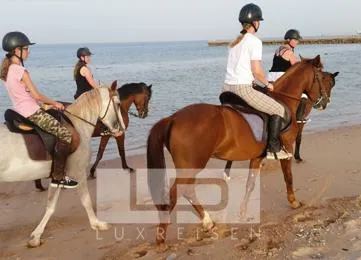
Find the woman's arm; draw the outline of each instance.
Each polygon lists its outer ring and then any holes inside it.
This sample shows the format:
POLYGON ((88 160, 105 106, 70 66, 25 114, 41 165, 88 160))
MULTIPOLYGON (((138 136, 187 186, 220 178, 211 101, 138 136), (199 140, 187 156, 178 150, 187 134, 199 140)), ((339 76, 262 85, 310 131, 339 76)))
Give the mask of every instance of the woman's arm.
POLYGON ((293 51, 289 50, 288 50, 284 52, 282 56, 282 58, 288 61, 290 61, 291 65, 295 64, 295 63, 299 62, 298 58, 295 55, 293 51))
POLYGON ((80 74, 84 77, 85 77, 89 84, 94 88, 98 88, 100 87, 98 83, 96 82, 91 73, 89 69, 85 66, 83 66, 80 71, 80 74))
POLYGON ((269 83, 263 70, 262 65, 260 60, 251 60, 251 69, 254 76, 256 80, 257 80, 266 86, 268 86, 269 83))
POLYGON ((30 74, 26 71, 25 70, 22 79, 23 82, 28 90, 29 90, 31 95, 36 101, 51 105, 58 109, 64 110, 64 106, 62 104, 57 102, 52 99, 45 96, 41 94, 33 83, 30 77, 30 74))

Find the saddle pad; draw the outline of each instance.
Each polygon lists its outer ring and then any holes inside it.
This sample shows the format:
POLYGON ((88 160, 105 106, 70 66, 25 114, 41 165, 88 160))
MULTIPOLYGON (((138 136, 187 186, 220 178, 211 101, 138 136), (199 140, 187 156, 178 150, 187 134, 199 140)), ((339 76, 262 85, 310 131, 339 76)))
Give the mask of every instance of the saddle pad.
POLYGON ((263 119, 258 116, 258 115, 239 112, 245 119, 247 121, 251 128, 254 136, 257 141, 258 142, 262 142, 262 141, 264 134, 264 123, 263 119))

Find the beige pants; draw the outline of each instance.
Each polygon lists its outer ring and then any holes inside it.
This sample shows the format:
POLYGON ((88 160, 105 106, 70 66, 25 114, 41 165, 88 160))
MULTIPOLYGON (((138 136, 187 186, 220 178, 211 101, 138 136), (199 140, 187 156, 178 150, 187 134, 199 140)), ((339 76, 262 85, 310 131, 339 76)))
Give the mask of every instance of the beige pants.
POLYGON ((284 119, 285 111, 284 107, 272 98, 256 90, 250 85, 231 85, 225 84, 223 87, 222 92, 229 91, 238 95, 251 106, 256 109, 270 115, 278 115, 284 119))

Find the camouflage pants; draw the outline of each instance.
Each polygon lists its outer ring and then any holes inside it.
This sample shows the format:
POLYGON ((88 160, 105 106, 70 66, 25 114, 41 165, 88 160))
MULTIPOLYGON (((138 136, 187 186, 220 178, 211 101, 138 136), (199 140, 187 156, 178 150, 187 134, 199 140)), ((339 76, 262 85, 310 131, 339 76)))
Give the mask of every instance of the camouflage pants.
POLYGON ((63 126, 52 116, 41 109, 39 109, 32 115, 27 118, 43 130, 57 137, 62 141, 67 143, 70 144, 72 140, 72 135, 68 130, 67 128, 63 126))

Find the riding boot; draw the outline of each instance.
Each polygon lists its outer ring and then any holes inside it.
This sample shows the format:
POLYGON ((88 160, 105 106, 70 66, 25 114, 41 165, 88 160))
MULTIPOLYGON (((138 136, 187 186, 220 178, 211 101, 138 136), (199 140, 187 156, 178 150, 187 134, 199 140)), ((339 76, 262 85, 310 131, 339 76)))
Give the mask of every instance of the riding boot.
POLYGON ((271 159, 275 160, 282 159, 290 159, 292 156, 292 154, 288 153, 285 149, 281 149, 280 134, 281 125, 283 118, 278 115, 271 115, 270 118, 268 129, 269 134, 268 135, 268 146, 267 159, 271 159))
POLYGON ((307 123, 307 120, 304 116, 306 104, 306 100, 305 98, 301 98, 301 100, 297 110, 296 115, 297 123, 307 123))
POLYGON ((52 180, 50 185, 53 187, 72 188, 73 188, 77 187, 78 183, 74 180, 70 179, 69 177, 65 176, 65 167, 67 158, 71 153, 72 152, 70 144, 58 140, 55 146, 54 150, 53 165, 52 180))

